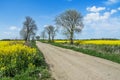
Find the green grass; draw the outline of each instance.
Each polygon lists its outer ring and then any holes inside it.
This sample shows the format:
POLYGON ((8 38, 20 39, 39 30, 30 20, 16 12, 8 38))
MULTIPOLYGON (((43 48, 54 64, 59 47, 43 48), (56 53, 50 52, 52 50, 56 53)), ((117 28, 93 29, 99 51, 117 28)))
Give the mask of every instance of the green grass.
POLYGON ((93 56, 94 56, 106 59, 117 63, 120 63, 120 54, 114 54, 102 53, 95 50, 87 49, 80 48, 73 46, 68 45, 68 46, 63 44, 57 43, 50 43, 48 44, 52 44, 52 45, 64 48, 69 49, 76 51, 81 52, 85 54, 87 54, 93 56))
POLYGON ((49 73, 49 68, 45 61, 44 57, 41 51, 37 48, 36 43, 37 42, 31 42, 31 47, 32 47, 37 49, 37 56, 34 58, 33 63, 35 65, 28 65, 28 68, 24 70, 23 68, 22 72, 21 70, 19 74, 18 72, 14 77, 6 76, 2 77, 4 76, 1 77, 0 75, 0 80, 54 80, 51 76, 50 71, 49 73))

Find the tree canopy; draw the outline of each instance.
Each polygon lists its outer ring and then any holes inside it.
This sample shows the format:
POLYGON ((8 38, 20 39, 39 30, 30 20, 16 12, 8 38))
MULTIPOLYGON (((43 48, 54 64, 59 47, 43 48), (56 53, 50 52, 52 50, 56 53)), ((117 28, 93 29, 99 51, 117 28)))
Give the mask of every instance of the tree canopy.
POLYGON ((69 37, 71 45, 72 43, 73 45, 73 41, 74 35, 76 33, 82 32, 81 31, 84 26, 82 20, 83 22, 83 16, 81 15, 82 14, 75 10, 68 10, 62 13, 58 16, 55 18, 55 21, 58 26, 62 27, 67 31, 64 33, 68 33, 70 36, 69 37))
POLYGON ((20 34, 25 41, 29 41, 31 37, 35 36, 36 30, 37 30, 37 26, 35 22, 31 17, 28 16, 24 19, 26 19, 23 24, 23 28, 21 29, 20 34))

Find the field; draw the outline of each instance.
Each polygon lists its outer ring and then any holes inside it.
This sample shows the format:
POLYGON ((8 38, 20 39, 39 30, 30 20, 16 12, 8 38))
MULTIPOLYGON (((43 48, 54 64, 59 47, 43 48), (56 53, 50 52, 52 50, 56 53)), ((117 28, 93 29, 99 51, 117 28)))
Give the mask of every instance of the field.
POLYGON ((9 80, 13 79, 18 80, 37 80, 41 78, 41 80, 45 79, 49 79, 50 78, 50 74, 49 74, 47 66, 44 60, 44 58, 40 51, 37 48, 35 44, 35 42, 31 42, 31 46, 28 46, 24 45, 24 41, 0 41, 0 80, 9 80), (40 76, 41 75, 43 76, 40 76))
MULTIPOLYGON (((95 51, 103 53, 107 53, 112 54, 112 53, 116 54, 120 54, 120 40, 75 40, 74 43, 75 44, 71 46, 73 46, 85 49, 95 50, 95 51)), ((56 40, 55 43, 60 43, 64 44, 69 43, 69 41, 61 40, 56 40)))
MULTIPOLYGON (((104 45, 120 45, 120 40, 74 40, 74 43, 77 44, 91 44, 104 45)), ((55 43, 69 43, 69 41, 67 40, 55 40, 55 43)))

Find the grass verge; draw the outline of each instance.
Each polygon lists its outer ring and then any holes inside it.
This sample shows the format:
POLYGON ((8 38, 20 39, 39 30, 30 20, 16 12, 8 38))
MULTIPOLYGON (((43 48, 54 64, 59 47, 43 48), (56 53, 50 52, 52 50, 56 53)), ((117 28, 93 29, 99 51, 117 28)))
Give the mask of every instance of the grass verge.
MULTIPOLYGON (((88 54, 89 55, 98 57, 106 59, 117 63, 120 63, 120 54, 111 54, 98 52, 94 50, 88 49, 79 48, 72 46, 67 46, 63 44, 57 43, 50 43, 48 44, 52 44, 52 45, 64 48, 69 49, 76 51, 81 52, 85 54, 88 54)), ((43 41, 42 40, 42 42, 43 42, 43 41)))

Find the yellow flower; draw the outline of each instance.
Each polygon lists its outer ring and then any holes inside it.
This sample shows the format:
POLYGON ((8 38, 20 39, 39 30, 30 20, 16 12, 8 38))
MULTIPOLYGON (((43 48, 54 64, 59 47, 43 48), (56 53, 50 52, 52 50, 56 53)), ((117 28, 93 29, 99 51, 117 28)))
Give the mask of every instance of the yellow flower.
POLYGON ((24 45, 23 43, 25 42, 22 41, 0 41, 0 62, 1 60, 0 65, 0 69, 1 71, 6 69, 5 68, 5 67, 2 66, 6 66, 9 62, 9 64, 16 65, 18 57, 21 56, 20 58, 23 57, 21 58, 25 58, 29 60, 29 61, 33 61, 32 60, 37 53, 36 49, 34 48, 29 47, 24 45))
MULTIPOLYGON (((120 45, 120 40, 74 40, 74 43, 85 44, 90 44, 103 45, 101 44, 108 45, 120 45)), ((65 42, 69 43, 71 41, 67 40, 55 40, 56 43, 65 43, 65 42)))
POLYGON ((4 71, 6 68, 7 67, 1 67, 1 71, 4 71))

